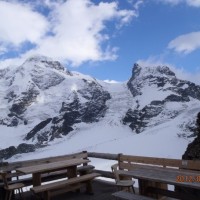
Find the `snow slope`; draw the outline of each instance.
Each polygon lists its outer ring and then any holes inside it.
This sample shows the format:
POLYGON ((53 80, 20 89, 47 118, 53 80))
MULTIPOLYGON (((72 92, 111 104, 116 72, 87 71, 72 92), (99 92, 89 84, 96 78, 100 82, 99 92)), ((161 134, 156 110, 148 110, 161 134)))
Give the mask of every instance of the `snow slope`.
MULTIPOLYGON (((10 146, 16 146, 23 142, 30 144, 34 144, 40 142, 37 137, 51 132, 57 128, 59 130, 66 116, 71 117, 74 113, 78 116, 69 127, 73 128, 66 134, 60 133, 59 137, 55 137, 51 140, 48 134, 48 140, 45 141, 46 147, 40 148, 33 152, 17 154, 7 160, 9 161, 24 160, 64 154, 68 154, 85 150, 87 151, 111 153, 121 153, 134 155, 164 157, 169 158, 181 158, 187 147, 188 143, 194 139, 191 135, 190 127, 194 127, 195 118, 200 109, 199 105, 200 87, 190 82, 176 79, 176 75, 166 67, 159 67, 151 70, 137 66, 131 78, 128 83, 106 82, 95 79, 77 72, 70 72, 64 69, 60 64, 45 57, 39 58, 31 58, 18 68, 8 71, 0 71, 0 98, 1 102, 0 111, 0 117, 3 121, 0 126, 0 148, 3 149, 10 146), (48 119, 53 120, 47 126, 37 132, 30 140, 26 140, 25 136, 33 130, 41 121, 48 119), (19 105, 25 98, 26 100, 20 111, 12 109, 14 104, 19 105), (134 125, 138 123, 141 126, 139 135, 130 124, 134 125), (15 116, 19 123, 15 126, 11 126, 15 116), (9 118, 8 115, 12 110, 15 114, 9 118), (92 117, 90 116, 98 110, 97 114, 92 117), (77 100, 79 103, 75 104, 75 110, 72 109, 77 100), (190 92, 194 89, 195 93, 190 92), (59 123, 55 124, 56 119, 59 123), (26 120, 27 124, 22 123, 26 120), (123 120, 127 117, 127 121, 123 120)), ((104 169, 108 168, 112 162, 93 159, 94 164, 99 168, 104 169)))

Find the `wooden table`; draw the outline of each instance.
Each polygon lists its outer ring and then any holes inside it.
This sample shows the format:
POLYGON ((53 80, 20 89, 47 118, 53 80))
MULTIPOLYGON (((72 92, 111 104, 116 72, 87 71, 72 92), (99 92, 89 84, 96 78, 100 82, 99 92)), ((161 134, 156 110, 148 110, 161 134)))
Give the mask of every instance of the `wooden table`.
POLYGON ((82 159, 71 159, 62 161, 56 162, 54 162, 37 165, 30 166, 28 167, 24 167, 16 169, 17 172, 20 172, 24 174, 32 174, 33 182, 33 186, 37 186, 41 185, 41 174, 57 171, 67 169, 67 173, 66 177, 70 178, 78 176, 77 175, 77 167, 78 165, 90 162, 90 160, 82 159))
MULTIPOLYGON (((185 188, 189 188, 196 189, 200 190, 200 172, 182 170, 167 168, 151 167, 147 167, 149 168, 137 168, 131 171, 129 171, 119 170, 120 175, 123 175, 131 177, 138 179, 139 183, 139 190, 141 195, 147 195, 147 190, 149 186, 152 186, 151 182, 158 183, 163 183, 172 185, 176 186, 180 186, 185 188)), ((154 191, 160 192, 164 194, 165 196, 174 197, 180 197, 178 196, 182 194, 177 194, 174 190, 174 194, 172 191, 167 190, 163 190, 159 188, 156 188, 156 186, 154 183, 154 191)), ((188 197, 184 196, 180 198, 183 199, 188 199, 188 197)), ((190 198, 193 199, 195 198, 190 198)))

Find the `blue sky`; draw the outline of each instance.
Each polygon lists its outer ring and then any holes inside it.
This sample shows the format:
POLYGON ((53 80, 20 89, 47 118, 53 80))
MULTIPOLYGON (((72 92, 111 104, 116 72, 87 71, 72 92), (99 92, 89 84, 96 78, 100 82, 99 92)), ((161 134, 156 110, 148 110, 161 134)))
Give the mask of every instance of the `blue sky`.
POLYGON ((102 80, 106 79, 111 80, 124 81, 130 79, 132 67, 135 62, 149 66, 162 64, 171 66, 178 71, 197 77, 200 71, 200 0, 108 0, 46 0, 42 1, 36 0, 29 1, 25 0, 0 0, 0 68, 12 64, 21 64, 26 58, 36 54, 40 54, 51 57, 63 63, 68 69, 78 71, 82 73, 88 74, 102 80))

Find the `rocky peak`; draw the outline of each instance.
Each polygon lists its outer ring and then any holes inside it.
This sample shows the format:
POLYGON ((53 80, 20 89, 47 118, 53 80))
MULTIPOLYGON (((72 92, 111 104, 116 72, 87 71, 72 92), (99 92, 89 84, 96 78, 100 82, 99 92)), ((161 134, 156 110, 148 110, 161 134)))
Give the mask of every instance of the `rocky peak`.
POLYGON ((178 79, 173 71, 171 71, 169 67, 165 66, 146 67, 142 67, 137 64, 135 64, 133 68, 133 73, 131 78, 128 82, 127 85, 132 94, 135 99, 135 103, 136 107, 128 110, 124 119, 124 123, 129 125, 132 129, 138 133, 143 131, 147 127, 154 121, 154 125, 163 123, 167 120, 173 119, 182 113, 189 105, 193 100, 200 101, 200 86, 188 81, 178 79))
POLYGON ((39 65, 39 67, 43 66, 47 68, 50 68, 65 72, 69 75, 71 75, 71 74, 60 62, 52 60, 51 58, 44 56, 38 55, 34 55, 36 56, 29 57, 23 64, 23 66, 28 66, 26 65, 30 66, 30 64, 34 66, 34 67, 38 67, 39 65))
POLYGON ((157 77, 161 77, 166 76, 171 78, 175 78, 176 77, 174 72, 171 71, 169 67, 165 66, 140 66, 139 64, 135 63, 133 67, 132 73, 132 77, 131 79, 133 80, 137 78, 145 78, 146 76, 151 77, 149 76, 157 77))

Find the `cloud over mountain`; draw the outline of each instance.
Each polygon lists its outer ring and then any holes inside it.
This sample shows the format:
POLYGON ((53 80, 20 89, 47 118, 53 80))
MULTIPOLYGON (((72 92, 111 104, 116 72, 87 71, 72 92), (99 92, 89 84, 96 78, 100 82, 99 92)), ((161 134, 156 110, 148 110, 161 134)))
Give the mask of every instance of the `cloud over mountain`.
POLYGON ((1 46, 0 53, 2 54, 6 51, 13 51, 13 46, 18 49, 14 49, 14 53, 24 58, 26 58, 33 54, 43 54, 77 66, 87 61, 115 60, 117 56, 116 51, 116 47, 109 44, 108 40, 113 34, 105 29, 108 23, 110 23, 116 28, 120 28, 131 20, 136 14, 134 10, 120 9, 117 2, 113 1, 109 2, 105 2, 95 3, 90 0, 81 0, 55 1, 51 0, 42 2, 36 1, 35 4, 25 1, 0 1, 0 18, 2 22, 0 24, 0 40, 1 46))
POLYGON ((170 42, 168 46, 169 49, 173 49, 177 52, 182 53, 186 53, 184 54, 190 53, 195 50, 200 48, 200 31, 196 32, 194 32, 182 35, 179 36, 170 42))

